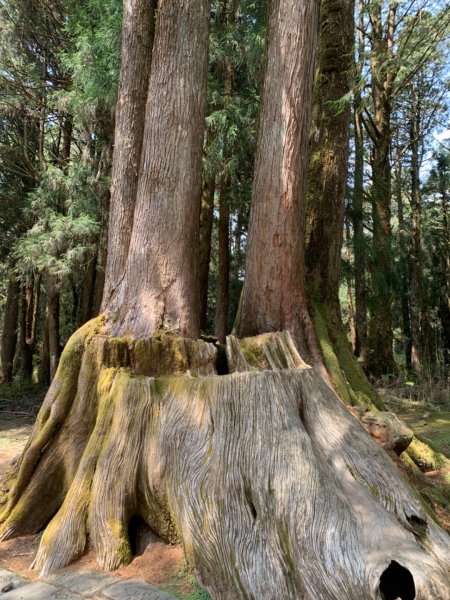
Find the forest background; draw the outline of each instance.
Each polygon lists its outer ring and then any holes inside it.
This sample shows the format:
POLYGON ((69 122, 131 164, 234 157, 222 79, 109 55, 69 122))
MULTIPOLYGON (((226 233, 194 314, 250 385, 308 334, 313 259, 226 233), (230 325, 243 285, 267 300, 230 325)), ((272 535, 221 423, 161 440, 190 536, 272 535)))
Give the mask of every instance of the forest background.
MULTIPOLYGON (((100 312, 106 256, 110 180, 120 56, 121 4, 118 0, 75 2, 9 0, 1 3, 0 104, 0 318, 3 325, 1 352, 1 381, 26 380, 44 387, 50 383, 66 340, 79 326, 100 312)), ((343 25, 354 38, 354 56, 347 57, 350 87, 342 96, 337 86, 330 96, 321 99, 316 79, 315 116, 324 108, 331 122, 352 108, 348 180, 334 184, 347 187, 342 228, 342 247, 339 296, 344 326, 353 351, 371 379, 385 384, 393 378, 409 385, 426 380, 445 396, 450 356, 449 260, 449 219, 450 155, 448 129, 449 74, 448 63, 450 14, 444 3, 428 0, 392 3, 361 1, 343 25), (381 105, 377 100, 377 89, 388 90, 381 105)), ((223 341, 235 321, 244 274, 260 83, 262 79, 267 10, 264 2, 212 2, 206 125, 204 148, 200 248, 201 330, 223 341)), ((325 217, 314 211, 314 152, 321 134, 313 115, 310 139, 310 188, 306 248, 312 220, 325 217)), ((330 203, 330 219, 341 211, 330 203)), ((326 340, 321 340, 326 361, 326 340)))

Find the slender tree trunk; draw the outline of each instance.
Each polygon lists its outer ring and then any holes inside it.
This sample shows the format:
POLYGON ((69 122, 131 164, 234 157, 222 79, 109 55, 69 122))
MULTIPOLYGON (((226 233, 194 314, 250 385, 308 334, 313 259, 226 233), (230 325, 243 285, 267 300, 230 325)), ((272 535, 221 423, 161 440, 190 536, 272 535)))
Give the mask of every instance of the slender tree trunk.
POLYGON ((141 159, 148 85, 152 60, 152 50, 157 0, 124 0, 123 5, 124 10, 121 55, 121 69, 118 102, 116 109, 116 122, 112 171, 111 204, 109 219, 108 254, 106 280, 108 284, 103 293, 103 309, 107 308, 113 291, 123 278, 131 235, 141 159))
POLYGON ((229 219, 230 215, 229 206, 230 179, 229 175, 224 175, 221 182, 219 197, 219 212, 218 235, 219 254, 218 267, 218 281, 215 320, 215 335, 221 343, 224 343, 228 331, 229 291, 230 258, 229 219))
POLYGON ((38 380, 40 385, 48 387, 51 383, 50 374, 50 364, 49 341, 49 322, 45 313, 43 332, 43 337, 40 357, 40 361, 38 375, 38 380))
POLYGON ((409 287, 409 274, 407 265, 408 261, 407 241, 407 235, 404 215, 402 191, 402 167, 400 157, 397 157, 395 172, 395 193, 397 205, 397 212, 399 224, 400 267, 400 283, 404 347, 406 369, 411 370, 411 336, 410 311, 408 293, 409 287))
POLYGON ((442 243, 443 251, 439 259, 441 266, 440 270, 442 274, 441 279, 441 293, 439 305, 439 315, 441 322, 445 347, 447 351, 446 359, 450 363, 450 224, 448 204, 448 196, 449 192, 445 184, 445 180, 443 177, 442 185, 440 185, 440 190, 442 213, 442 219, 443 239, 442 243))
POLYGON ((391 210, 391 168, 390 164, 391 110, 391 98, 392 74, 387 63, 392 55, 392 42, 395 12, 394 3, 389 6, 386 36, 382 22, 381 3, 374 3, 371 9, 372 35, 371 62, 372 94, 374 109, 373 151, 371 160, 373 185, 372 190, 373 246, 372 283, 372 303, 367 343, 368 351, 365 357, 365 369, 376 378, 387 373, 393 373, 396 369, 393 354, 393 333, 391 307, 392 303, 391 210))
POLYGON ((12 380, 13 370, 13 363, 16 350, 17 340, 17 323, 19 306, 20 288, 20 284, 15 277, 12 277, 8 287, 6 302, 4 310, 4 318, 1 342, 0 369, 0 383, 7 383, 12 380))
POLYGON ((48 331, 49 366, 50 381, 52 381, 55 375, 58 366, 60 354, 60 335, 59 331, 60 295, 57 283, 53 276, 47 276, 47 293, 46 316, 48 331))
POLYGON ((82 290, 80 303, 79 322, 79 326, 81 326, 94 316, 93 314, 94 296, 94 292, 96 276, 96 255, 89 261, 82 283, 82 290))
POLYGON ((304 252, 305 202, 309 124, 314 66, 314 52, 317 34, 318 2, 277 1, 271 2, 267 38, 267 56, 266 73, 262 89, 249 230, 249 238, 246 261, 246 274, 235 328, 239 337, 286 329, 291 332, 302 354, 318 365, 322 365, 322 359, 306 304, 304 280, 304 252))
MULTIPOLYGON (((354 94, 354 107, 353 111, 354 125, 355 162, 354 167, 354 187, 352 199, 352 214, 355 284, 355 341, 354 352, 357 357, 364 355, 367 337, 367 313, 366 290, 366 251, 364 233, 364 136, 362 119, 360 112, 362 108, 361 93, 357 85, 354 94)), ((356 66, 357 77, 362 78, 365 48, 364 39, 364 3, 359 0, 358 7, 358 58, 356 66)))
POLYGON ((215 178, 211 176, 207 178, 203 188, 200 221, 199 261, 200 310, 200 330, 205 332, 206 328, 208 297, 208 285, 210 264, 211 252, 211 244, 214 212, 215 178))
POLYGON ((419 374, 422 370, 421 320, 421 310, 423 303, 423 283, 421 257, 422 252, 421 245, 421 214, 422 210, 421 205, 419 172, 418 131, 416 125, 417 116, 415 112, 418 108, 413 101, 412 111, 409 128, 411 149, 411 165, 410 169, 411 183, 411 251, 409 256, 410 276, 410 295, 411 339, 411 368, 419 374))
POLYGON ((20 325, 20 339, 21 371, 26 377, 31 378, 33 371, 33 356, 35 343, 35 339, 32 334, 35 310, 35 302, 36 300, 35 293, 34 277, 22 285, 21 302, 20 325))
POLYGON ((362 125, 359 115, 355 113, 354 121, 355 131, 355 163, 354 190, 352 200, 352 216, 354 236, 353 240, 354 252, 355 294, 355 354, 357 357, 364 355, 367 337, 367 314, 366 291, 365 274, 366 276, 366 250, 364 234, 364 142, 362 125))

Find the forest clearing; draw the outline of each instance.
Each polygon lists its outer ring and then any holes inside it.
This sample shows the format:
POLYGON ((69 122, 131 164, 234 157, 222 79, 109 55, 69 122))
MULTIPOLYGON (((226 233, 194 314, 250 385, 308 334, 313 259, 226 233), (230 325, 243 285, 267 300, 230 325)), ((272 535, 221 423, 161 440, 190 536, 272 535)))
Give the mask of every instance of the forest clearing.
POLYGON ((450 150, 449 93, 450 7, 440 0, 267 0, 105 0, 6 0, 0 4, 0 314, 2 325, 0 356, 0 561, 51 588, 61 570, 74 564, 127 577, 137 575, 182 598, 289 600, 450 600, 450 150))

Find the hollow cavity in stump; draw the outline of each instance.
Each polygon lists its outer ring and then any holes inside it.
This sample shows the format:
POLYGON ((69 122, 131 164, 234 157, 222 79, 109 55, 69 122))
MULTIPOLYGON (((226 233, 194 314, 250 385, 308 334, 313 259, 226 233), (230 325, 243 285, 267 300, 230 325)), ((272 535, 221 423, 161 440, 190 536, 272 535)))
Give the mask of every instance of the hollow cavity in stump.
POLYGON ((450 562, 450 539, 428 513, 419 497, 401 477, 393 463, 316 373, 303 362, 287 332, 240 340, 230 336, 227 341, 227 375, 216 374, 217 349, 214 345, 167 334, 144 340, 108 338, 100 318, 83 327, 69 342, 21 459, 9 477, 10 496, 1 516, 1 538, 45 530, 34 565, 43 574, 68 564, 83 552, 89 535, 100 566, 111 570, 131 561, 133 552, 128 535, 141 520, 167 542, 180 540, 204 587, 218 600, 273 598, 334 600, 390 597, 393 565, 399 565, 412 577, 415 599, 450 599, 450 586, 447 573, 450 562))

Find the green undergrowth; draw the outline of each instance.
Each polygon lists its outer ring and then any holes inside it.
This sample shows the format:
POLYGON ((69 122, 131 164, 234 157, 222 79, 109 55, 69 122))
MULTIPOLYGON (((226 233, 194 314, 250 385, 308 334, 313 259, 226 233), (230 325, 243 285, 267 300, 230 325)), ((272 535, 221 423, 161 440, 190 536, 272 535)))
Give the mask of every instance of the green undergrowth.
POLYGON ((192 571, 187 564, 184 564, 174 576, 169 584, 163 587, 164 591, 173 595, 181 600, 212 600, 211 596, 204 590, 200 586, 192 571))

